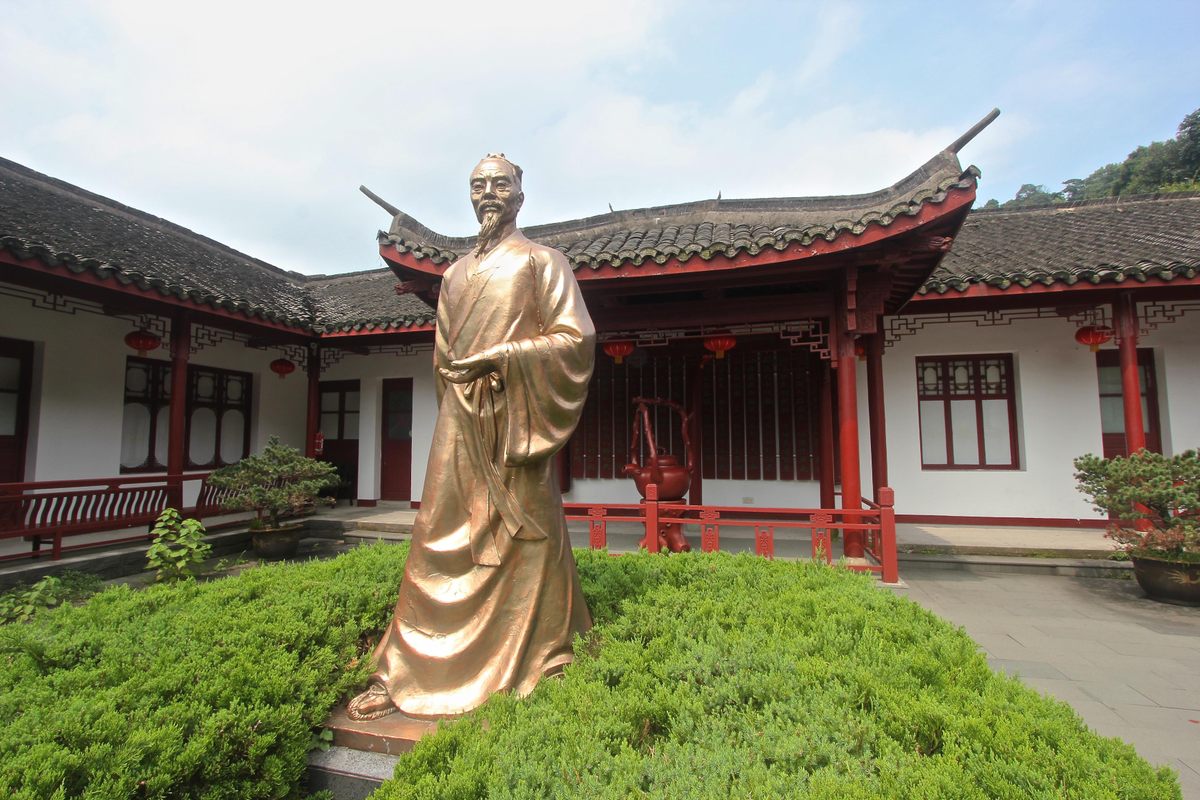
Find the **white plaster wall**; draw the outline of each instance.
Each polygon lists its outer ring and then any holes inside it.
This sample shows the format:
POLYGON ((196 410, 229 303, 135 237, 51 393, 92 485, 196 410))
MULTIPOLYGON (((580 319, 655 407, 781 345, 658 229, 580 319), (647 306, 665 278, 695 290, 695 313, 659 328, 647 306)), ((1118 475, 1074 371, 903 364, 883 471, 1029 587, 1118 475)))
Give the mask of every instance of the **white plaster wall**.
POLYGON ((1065 319, 1049 318, 1014 322, 1006 326, 977 327, 971 322, 932 325, 886 349, 884 360, 888 446, 889 479, 896 492, 896 508, 902 514, 1002 517, 1095 518, 1095 513, 1074 488, 1072 458, 1087 452, 1100 453, 1102 448, 1095 356, 1073 340, 1076 325, 1065 319), (915 367, 918 355, 1013 353, 1016 376, 1020 470, 926 470, 921 467, 915 367))
MULTIPOLYGON (((816 481, 772 481, 720 480, 710 479, 703 481, 703 491, 704 503, 708 505, 798 508, 813 508, 819 506, 819 487, 816 481)), ((564 502, 589 502, 634 503, 640 499, 632 479, 573 479, 570 491, 563 495, 564 502)))
MULTIPOLYGON (((26 481, 107 477, 119 475, 126 357, 133 353, 122 339, 132 328, 130 321, 81 312, 73 315, 35 308, 29 301, 0 295, 0 336, 35 342, 35 354, 26 481)), ((249 372, 254 375, 254 407, 251 423, 251 450, 259 450, 270 435, 277 434, 287 443, 300 447, 304 438, 306 399, 304 378, 300 370, 282 382, 268 369, 270 361, 280 356, 278 351, 249 349, 232 341, 202 350, 191 357, 191 363, 249 372)), ((168 350, 160 349, 148 356, 168 361, 168 350)))
POLYGON ((437 410, 433 376, 432 350, 421 349, 410 355, 381 354, 361 355, 347 355, 337 363, 322 371, 321 380, 360 380, 360 407, 358 499, 377 500, 380 495, 380 449, 382 414, 382 385, 386 378, 413 378, 413 407, 411 497, 416 502, 421 496, 437 410))
POLYGON ((1164 451, 1169 454, 1200 448, 1200 308, 1185 314, 1172 323, 1162 325, 1142 338, 1139 345, 1154 348, 1159 391, 1160 415, 1164 451))

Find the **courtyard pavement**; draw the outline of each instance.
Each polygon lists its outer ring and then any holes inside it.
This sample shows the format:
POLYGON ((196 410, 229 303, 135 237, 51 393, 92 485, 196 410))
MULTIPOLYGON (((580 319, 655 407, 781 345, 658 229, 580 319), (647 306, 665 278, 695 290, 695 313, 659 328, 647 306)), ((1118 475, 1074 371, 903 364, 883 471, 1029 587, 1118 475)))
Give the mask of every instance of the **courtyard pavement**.
POLYGON ((1019 677, 1026 685, 1070 704, 1096 733, 1123 739, 1154 765, 1168 765, 1178 773, 1185 800, 1200 800, 1200 609, 1162 604, 1145 598, 1134 581, 1021 574, 987 574, 906 566, 901 571, 906 587, 893 589, 962 628, 981 646, 993 668, 1019 677))

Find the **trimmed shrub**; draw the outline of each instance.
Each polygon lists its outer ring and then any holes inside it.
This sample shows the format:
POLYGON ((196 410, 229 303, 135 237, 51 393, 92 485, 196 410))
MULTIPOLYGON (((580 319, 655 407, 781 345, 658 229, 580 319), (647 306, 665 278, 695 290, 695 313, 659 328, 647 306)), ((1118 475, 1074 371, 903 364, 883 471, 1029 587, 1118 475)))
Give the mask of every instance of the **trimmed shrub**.
POLYGON ((1169 769, 1153 769, 1126 743, 1093 735, 1067 705, 1038 695, 1013 679, 992 673, 970 637, 920 607, 872 586, 869 579, 817 565, 718 555, 621 556, 579 552, 580 573, 598 625, 576 648, 579 657, 561 680, 543 681, 528 700, 496 695, 482 708, 418 743, 372 800, 487 798, 920 798, 1179 798, 1179 789, 1169 769))
POLYGON ((41 800, 52 798, 279 798, 295 795, 315 729, 320 727, 333 705, 368 676, 364 655, 392 609, 407 547, 365 547, 332 561, 270 566, 213 582, 158 585, 139 591, 120 586, 97 594, 87 604, 43 611, 30 624, 0 628, 0 796, 41 800))
MULTIPOLYGON (((527 701, 503 695, 416 745, 375 799, 419 798, 813 797, 818 798, 1179 798, 1178 788, 1168 769, 1154 770, 1119 740, 1096 737, 1065 704, 1042 698, 1010 678, 993 674, 969 637, 916 605, 873 587, 868 579, 822 566, 717 555, 621 556, 578 551, 581 578, 598 626, 577 645, 578 660, 561 679, 544 681, 527 701)), ((384 545, 358 549, 333 561, 259 568, 220 581, 105 590, 85 604, 42 611, 29 624, 0 627, 0 794, 18 798, 281 798, 297 796, 308 749, 332 706, 365 684, 368 653, 392 608, 407 548, 384 545)))

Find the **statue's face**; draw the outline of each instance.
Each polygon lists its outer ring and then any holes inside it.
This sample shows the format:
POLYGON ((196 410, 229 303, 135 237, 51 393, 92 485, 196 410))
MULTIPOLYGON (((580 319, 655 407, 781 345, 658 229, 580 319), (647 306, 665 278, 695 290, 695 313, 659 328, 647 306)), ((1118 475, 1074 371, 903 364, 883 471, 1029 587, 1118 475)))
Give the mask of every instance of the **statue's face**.
POLYGON ((507 162, 496 160, 484 160, 473 172, 470 179, 471 200, 478 220, 482 222, 487 213, 496 212, 504 222, 514 220, 523 202, 520 182, 512 168, 507 162))

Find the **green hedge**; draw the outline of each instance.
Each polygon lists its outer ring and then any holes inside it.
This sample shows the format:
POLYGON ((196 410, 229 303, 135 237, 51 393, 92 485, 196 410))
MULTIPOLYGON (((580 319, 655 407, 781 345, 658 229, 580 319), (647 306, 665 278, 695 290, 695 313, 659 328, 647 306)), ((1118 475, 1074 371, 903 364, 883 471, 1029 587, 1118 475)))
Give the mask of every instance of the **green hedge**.
POLYGON ((333 561, 255 568, 235 578, 134 590, 122 587, 102 592, 85 604, 40 613, 31 623, 0 627, 0 787, 0 798, 276 798, 294 795, 305 768, 311 736, 340 697, 365 680, 367 666, 358 660, 390 612, 407 548, 362 548, 333 561))
MULTIPOLYGON (((1178 798, 1171 772, 1151 769, 1127 744, 1089 734, 1071 710, 990 672, 968 637, 917 607, 851 574, 818 566, 722 556, 609 556, 580 552, 580 574, 598 625, 564 678, 544 682, 526 702, 503 696, 418 744, 375 798, 646 797, 1178 798)), ((0 796, 23 798, 269 798, 296 796, 312 735, 334 704, 364 682, 367 666, 362 661, 391 609, 407 549, 376 545, 330 561, 262 568, 210 583, 104 591, 82 606, 45 610, 30 623, 0 627, 0 796)))
POLYGON ((1042 697, 1006 676, 993 674, 968 636, 916 605, 873 587, 869 579, 811 564, 771 562, 747 556, 622 556, 580 553, 580 572, 598 624, 563 679, 543 682, 526 702, 503 695, 419 743, 372 800, 484 798, 920 798, 1178 798, 1181 794, 1170 769, 1153 769, 1125 743, 1091 734, 1067 705, 1042 697))

